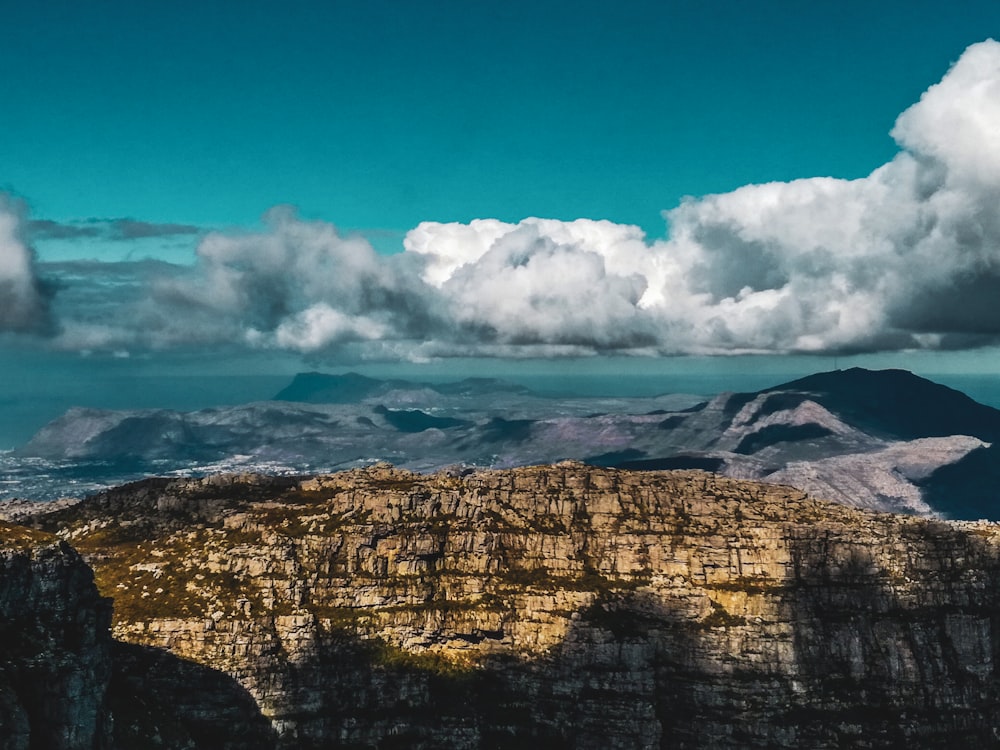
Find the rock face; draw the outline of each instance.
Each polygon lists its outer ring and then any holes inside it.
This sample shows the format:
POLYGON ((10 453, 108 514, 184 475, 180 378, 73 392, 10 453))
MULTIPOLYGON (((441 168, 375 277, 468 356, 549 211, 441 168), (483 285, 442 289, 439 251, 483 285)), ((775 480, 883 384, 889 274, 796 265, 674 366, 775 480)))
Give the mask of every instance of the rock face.
POLYGON ((111 672, 110 602, 99 595, 90 569, 72 548, 52 537, 0 522, 0 746, 8 750, 47 748, 54 750, 91 750, 108 747, 111 727, 105 700, 111 672))
POLYGON ((248 693, 229 676, 205 666, 183 661, 171 653, 115 642, 110 634, 111 601, 98 593, 92 570, 74 549, 50 535, 0 522, 0 746, 5 750, 147 750, 158 747, 173 750, 261 750, 275 747, 274 731, 248 693))
POLYGON ((725 479, 697 471, 634 473, 568 464, 503 471, 423 476, 382 466, 297 481, 250 476, 139 482, 38 520, 78 547, 94 567, 101 592, 115 599, 113 633, 135 654, 164 654, 205 672, 195 686, 220 678, 253 703, 230 700, 222 712, 187 682, 140 661, 123 670, 137 690, 159 674, 157 689, 183 729, 201 720, 202 735, 245 715, 256 734, 230 746, 468 748, 523 747, 623 748, 996 747, 1000 715, 1000 529, 989 523, 956 523, 871 513, 810 499, 798 490, 725 479))

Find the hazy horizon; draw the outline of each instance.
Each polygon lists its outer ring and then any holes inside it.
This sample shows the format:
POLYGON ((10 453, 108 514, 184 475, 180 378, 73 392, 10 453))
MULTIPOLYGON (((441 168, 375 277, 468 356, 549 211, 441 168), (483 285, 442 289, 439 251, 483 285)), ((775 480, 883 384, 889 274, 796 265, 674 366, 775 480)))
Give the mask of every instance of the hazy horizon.
MULTIPOLYGON (((360 365, 340 367, 303 367, 264 373, 158 372, 134 363, 79 361, 75 369, 64 365, 56 369, 42 362, 34 372, 22 362, 20 374, 9 370, 0 375, 0 389, 6 395, 0 399, 0 452, 21 446, 44 425, 74 407, 102 409, 165 409, 189 411, 272 399, 299 372, 316 371, 334 374, 357 372, 373 378, 444 383, 471 377, 493 377, 525 386, 542 395, 645 397, 675 393, 711 397, 726 391, 753 392, 818 372, 860 366, 872 369, 895 368, 893 363, 847 358, 774 358, 758 361, 753 368, 751 358, 692 360, 677 368, 653 361, 637 364, 605 362, 563 363, 522 363, 498 368, 494 362, 465 363, 465 367, 423 367, 411 365, 360 365)), ((1000 409, 1000 373, 935 371, 917 368, 917 374, 956 389, 989 406, 1000 409)))

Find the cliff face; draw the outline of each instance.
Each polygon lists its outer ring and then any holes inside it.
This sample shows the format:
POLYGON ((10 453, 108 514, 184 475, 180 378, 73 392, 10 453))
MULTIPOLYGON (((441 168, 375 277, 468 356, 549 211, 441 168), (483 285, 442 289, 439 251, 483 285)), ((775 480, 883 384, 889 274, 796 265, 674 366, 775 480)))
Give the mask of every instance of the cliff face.
MULTIPOLYGON (((253 741, 283 747, 573 747, 577 748, 995 746, 1000 704, 995 662, 1000 644, 1000 532, 990 524, 961 524, 868 513, 809 499, 796 490, 729 480, 698 472, 632 473, 567 464, 462 476, 421 476, 379 467, 293 482, 252 476, 140 483, 46 517, 93 564, 101 592, 115 599, 114 635, 137 648, 162 648, 253 696, 249 716, 275 728, 275 740, 257 723, 253 741)), ((189 718, 200 700, 167 675, 160 685, 165 695, 187 696, 189 718)), ((151 669, 141 664, 129 672, 132 686, 142 686, 151 669)), ((235 699, 228 704, 236 716, 248 706, 235 699)))
POLYGON ((90 750, 107 747, 110 725, 105 696, 111 673, 110 601, 100 598, 90 569, 68 545, 44 534, 0 523, 0 746, 9 750, 48 748, 55 750, 90 750))
POLYGON ((91 569, 74 549, 50 535, 0 522, 0 746, 5 750, 149 750, 154 747, 175 750, 252 750, 274 747, 274 732, 249 694, 225 674, 165 652, 117 642, 111 637, 111 601, 99 595, 91 569))

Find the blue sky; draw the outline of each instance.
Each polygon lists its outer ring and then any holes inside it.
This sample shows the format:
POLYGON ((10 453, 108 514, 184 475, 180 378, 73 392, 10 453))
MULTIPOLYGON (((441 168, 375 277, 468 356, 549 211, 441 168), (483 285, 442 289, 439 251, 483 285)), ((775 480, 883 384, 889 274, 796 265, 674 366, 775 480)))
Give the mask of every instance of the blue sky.
MULTIPOLYGON (((641 226, 651 238, 665 234, 661 211, 675 207, 683 196, 725 192, 746 184, 815 176, 862 177, 898 150, 888 134, 897 115, 943 74, 969 44, 1000 33, 1000 7, 994 2, 559 2, 207 2, 5 2, 5 42, 0 47, 0 97, 4 113, 0 150, 0 186, 26 199, 35 218, 63 221, 128 217, 149 222, 222 227, 251 226, 273 204, 293 204, 303 215, 366 231, 380 250, 398 249, 403 233, 423 221, 461 221, 490 217, 512 222, 528 217, 605 219, 641 226)), ((121 255, 121 247, 92 240, 87 247, 37 241, 41 255, 121 255)), ((138 251, 156 254, 161 244, 146 241, 138 251)), ((183 258, 176 242, 164 255, 183 258)))
POLYGON ((99 375, 287 373, 306 368, 438 374, 541 373, 767 373, 797 375, 839 364, 907 367, 924 372, 995 372, 1000 366, 1000 218, 1000 44, 1000 4, 992 2, 492 2, 1 2, 6 33, 0 52, 0 390, 18 400, 74 383, 84 393, 99 375))

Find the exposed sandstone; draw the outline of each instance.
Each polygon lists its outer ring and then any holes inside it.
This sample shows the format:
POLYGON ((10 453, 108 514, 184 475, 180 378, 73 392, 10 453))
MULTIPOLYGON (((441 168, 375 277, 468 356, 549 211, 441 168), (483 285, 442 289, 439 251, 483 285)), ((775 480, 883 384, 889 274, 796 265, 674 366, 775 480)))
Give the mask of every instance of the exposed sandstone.
POLYGON ((382 466, 292 482, 250 476, 148 483, 116 491, 43 519, 92 561, 102 593, 115 599, 114 634, 130 644, 161 649, 228 675, 247 691, 286 747, 381 746, 478 748, 532 744, 553 747, 870 747, 995 746, 1000 713, 995 665, 998 650, 1000 535, 993 524, 961 524, 864 512, 811 499, 794 489, 728 480, 698 472, 630 473, 569 464, 463 475, 420 476, 382 466))

